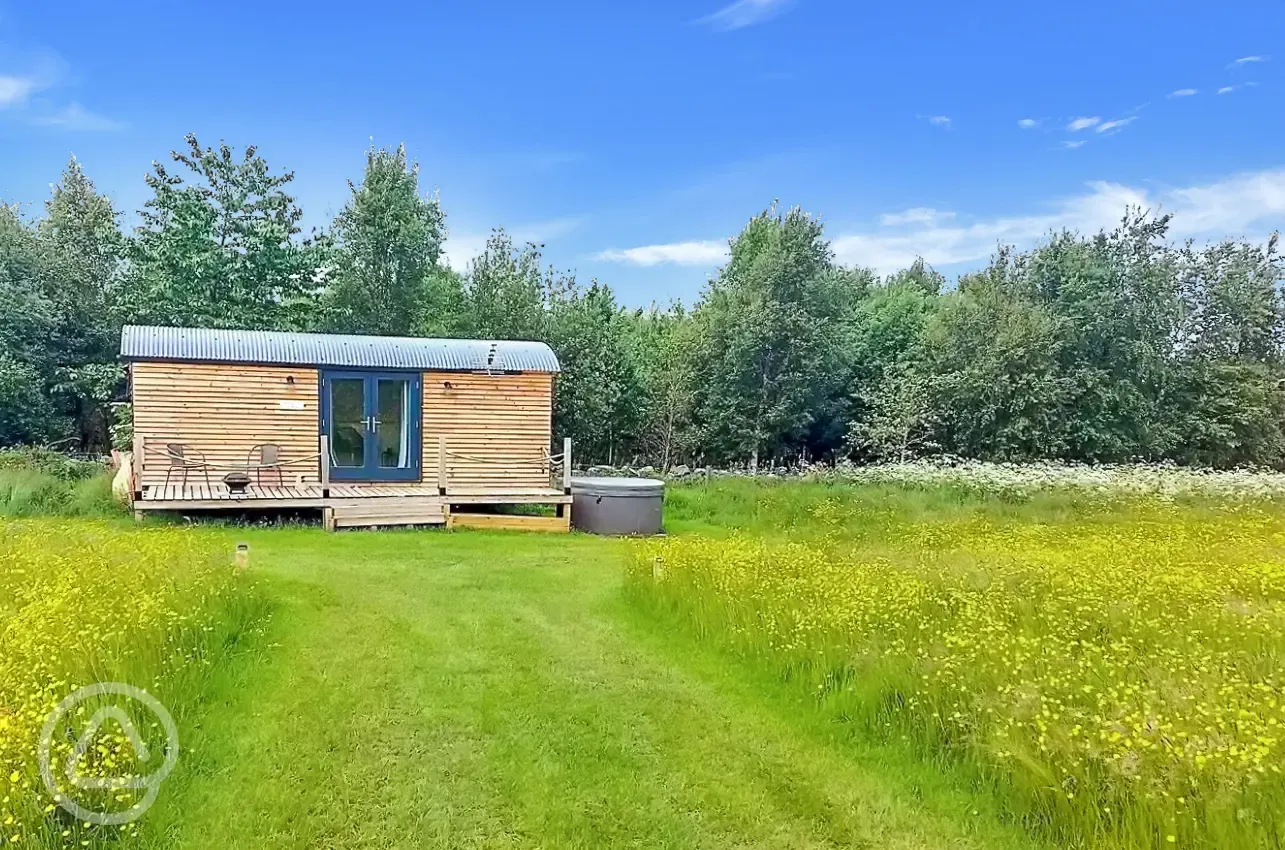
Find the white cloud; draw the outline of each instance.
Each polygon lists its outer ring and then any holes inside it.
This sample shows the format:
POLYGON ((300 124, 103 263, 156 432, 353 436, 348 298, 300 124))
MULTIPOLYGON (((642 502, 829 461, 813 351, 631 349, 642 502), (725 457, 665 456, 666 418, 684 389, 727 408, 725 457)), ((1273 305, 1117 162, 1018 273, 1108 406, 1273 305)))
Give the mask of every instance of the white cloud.
MULTIPOLYGON (((465 272, 470 261, 483 253, 492 231, 458 230, 450 229, 442 251, 447 264, 456 272, 465 272)), ((571 232, 583 224, 584 219, 579 217, 567 217, 515 227, 506 231, 515 245, 519 247, 527 243, 542 244, 571 232)))
POLYGON ((608 250, 600 252, 595 258, 602 261, 621 262, 647 267, 663 264, 671 264, 683 266, 714 266, 724 261, 730 252, 727 240, 702 240, 644 246, 621 250, 608 250))
POLYGON ((1072 120, 1067 126, 1067 130, 1074 132, 1090 128, 1100 123, 1101 118, 1096 116, 1091 117, 1079 117, 1072 120))
POLYGON ((1102 123, 1095 128, 1095 132, 1102 133, 1121 128, 1136 120, 1136 116, 1132 116, 1126 118, 1110 120, 1102 123))
POLYGON ((1221 95, 1233 92, 1237 90, 1240 86, 1225 86, 1218 89, 1217 94, 1221 95))
POLYGON ((1171 99, 1193 96, 1198 94, 1198 90, 1193 88, 1182 88, 1184 89, 1179 89, 1172 92, 1167 96, 1171 99))
POLYGON ((1061 146, 1065 149, 1075 149, 1084 146, 1087 142, 1084 140, 1066 140, 1061 143, 1061 146))
POLYGON ((53 94, 65 86, 68 74, 63 62, 52 53, 39 53, 21 60, 26 67, 22 73, 0 74, 0 110, 7 110, 12 120, 31 125, 53 127, 75 131, 107 131, 120 129, 123 125, 117 121, 91 111, 74 101, 69 103, 53 94))
POLYGON ((909 209, 896 213, 887 213, 880 216, 880 223, 885 226, 895 226, 909 224, 936 224, 953 218, 955 213, 948 211, 939 211, 933 208, 918 207, 909 209))
POLYGON ((489 236, 489 232, 467 232, 452 230, 448 230, 448 236, 442 248, 442 254, 448 266, 458 272, 464 272, 472 259, 482 254, 489 236))
POLYGON ((986 260, 1000 243, 1029 247, 1054 230, 1069 229, 1090 233, 1116 226, 1128 205, 1174 214, 1170 232, 1174 238, 1255 235, 1254 229, 1265 231, 1285 216, 1285 166, 1279 169, 1235 175, 1204 185, 1150 192, 1144 189, 1102 181, 1089 183, 1085 193, 1056 201, 1043 213, 978 220, 970 224, 946 225, 935 223, 910 231, 891 233, 884 230, 840 233, 831 243, 838 259, 845 263, 869 266, 884 274, 909 266, 918 256, 937 266, 986 260))
POLYGON ((1265 223, 1276 229, 1285 213, 1285 167, 1280 169, 1243 173, 1207 185, 1172 189, 1160 198, 1165 208, 1175 214, 1174 232, 1180 235, 1244 235, 1266 218, 1275 219, 1265 223))
MULTIPOLYGON (((840 263, 870 267, 884 275, 907 267, 919 257, 936 266, 986 261, 1000 244, 1029 248, 1052 232, 1067 229, 1089 234, 1117 226, 1127 207, 1140 207, 1158 213, 1173 213, 1169 234, 1173 239, 1238 237, 1261 238, 1285 216, 1285 166, 1276 169, 1232 175, 1209 184, 1153 190, 1104 181, 1089 182, 1085 192, 1048 203, 1045 211, 1024 215, 992 217, 961 224, 954 223, 957 214, 920 207, 880 216, 878 229, 839 232, 830 243, 840 263)), ((719 239, 673 243, 601 252, 595 259, 650 267, 665 263, 713 268, 728 257, 728 243, 719 239)))
POLYGON ((1017 123, 1021 129, 1033 129, 1039 126, 1039 122, 1037 119, 1027 118, 1022 118, 1017 123))
POLYGON ((764 22, 780 14, 793 4, 793 0, 738 0, 707 16, 698 19, 696 23, 709 25, 720 30, 727 31, 739 29, 764 22))
POLYGON ((104 132, 122 129, 124 125, 118 121, 85 109, 79 104, 74 102, 61 110, 52 113, 32 115, 29 119, 31 123, 40 125, 53 126, 73 131, 104 132))
POLYGON ((37 81, 30 77, 8 76, 0 76, 0 109, 23 102, 26 97, 38 88, 37 81))
POLYGON ((941 127, 947 129, 951 128, 952 120, 950 117, 943 115, 934 115, 932 116, 926 116, 926 120, 932 125, 941 127))
POLYGON ((1241 66, 1252 63, 1257 63, 1266 61, 1267 57, 1256 55, 1249 55, 1236 60, 1231 64, 1234 66, 1241 66))

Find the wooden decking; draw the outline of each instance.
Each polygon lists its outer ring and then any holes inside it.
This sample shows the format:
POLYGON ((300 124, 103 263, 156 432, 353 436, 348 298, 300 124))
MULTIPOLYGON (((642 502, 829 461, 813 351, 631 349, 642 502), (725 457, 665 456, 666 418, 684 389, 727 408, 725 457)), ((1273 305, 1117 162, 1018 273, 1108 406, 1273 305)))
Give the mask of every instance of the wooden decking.
POLYGON ((193 480, 190 474, 186 483, 146 486, 132 504, 137 516, 150 511, 190 511, 320 509, 326 529, 371 526, 444 524, 448 526, 568 531, 572 497, 558 488, 448 487, 444 496, 436 485, 359 482, 304 483, 279 486, 252 484, 242 493, 233 493, 220 481, 193 480), (478 507, 515 504, 550 505, 556 508, 556 517, 476 513, 478 507))

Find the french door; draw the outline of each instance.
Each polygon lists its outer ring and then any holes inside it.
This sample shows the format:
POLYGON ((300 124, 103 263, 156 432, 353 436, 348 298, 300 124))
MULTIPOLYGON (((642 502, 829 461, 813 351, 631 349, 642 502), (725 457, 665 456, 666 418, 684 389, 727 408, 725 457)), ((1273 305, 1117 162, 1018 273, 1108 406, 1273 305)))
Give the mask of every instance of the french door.
POLYGON ((405 481, 420 479, 421 457, 420 431, 421 375, 414 373, 339 371, 326 370, 322 378, 322 432, 329 437, 331 457, 330 474, 332 479, 405 481))

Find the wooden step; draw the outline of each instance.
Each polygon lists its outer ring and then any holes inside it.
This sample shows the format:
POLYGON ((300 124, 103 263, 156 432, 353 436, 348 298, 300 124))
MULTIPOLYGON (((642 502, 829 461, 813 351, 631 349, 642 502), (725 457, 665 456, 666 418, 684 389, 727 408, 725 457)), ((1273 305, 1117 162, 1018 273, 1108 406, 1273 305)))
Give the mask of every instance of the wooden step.
POLYGON ((441 525, 447 521, 443 502, 435 497, 390 497, 335 501, 325 509, 325 524, 328 529, 381 526, 410 525, 441 525))

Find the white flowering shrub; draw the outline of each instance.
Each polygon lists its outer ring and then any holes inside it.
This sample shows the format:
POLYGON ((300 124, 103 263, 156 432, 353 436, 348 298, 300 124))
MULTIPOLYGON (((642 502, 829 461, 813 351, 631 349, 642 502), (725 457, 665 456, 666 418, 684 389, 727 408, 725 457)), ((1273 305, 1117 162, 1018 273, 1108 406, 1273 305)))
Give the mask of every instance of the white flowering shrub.
POLYGON ((1210 470, 1162 464, 1085 465, 1048 462, 1023 463, 995 463, 970 460, 939 459, 863 466, 844 464, 824 470, 815 467, 809 474, 814 477, 856 482, 923 486, 944 485, 1017 496, 1052 490, 1072 490, 1111 496, 1133 495, 1166 498, 1193 496, 1226 499, 1259 499, 1285 496, 1285 473, 1265 470, 1210 470))

